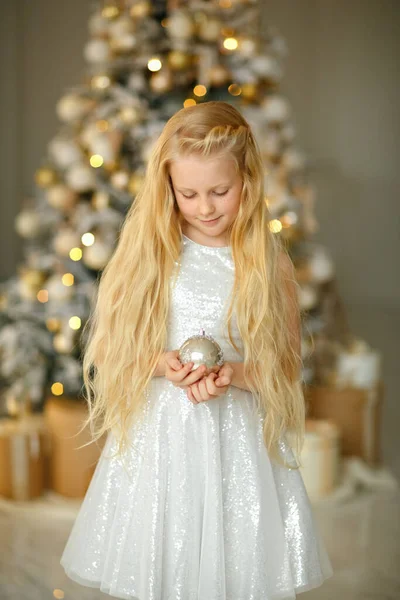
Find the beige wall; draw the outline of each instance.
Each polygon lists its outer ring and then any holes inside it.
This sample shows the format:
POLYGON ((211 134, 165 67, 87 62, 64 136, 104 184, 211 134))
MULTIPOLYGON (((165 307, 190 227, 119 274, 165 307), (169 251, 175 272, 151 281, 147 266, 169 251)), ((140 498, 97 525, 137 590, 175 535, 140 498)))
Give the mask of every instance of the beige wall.
MULTIPOLYGON (((400 8, 397 0, 265 0, 264 20, 278 26, 287 41, 290 53, 286 62, 286 77, 282 88, 291 102, 298 133, 298 143, 312 159, 313 175, 319 193, 316 211, 321 228, 316 237, 330 248, 336 262, 339 283, 354 331, 384 353, 384 379, 388 387, 383 430, 385 459, 400 475, 400 455, 397 434, 400 412, 398 393, 400 386, 397 361, 400 318, 400 287, 398 261, 400 250, 397 165, 399 153, 399 120, 396 116, 400 104, 397 68, 400 45, 398 33, 400 8)), ((0 213, 1 222, 0 277, 4 278, 14 272, 20 249, 20 241, 13 231, 13 219, 23 194, 28 195, 33 191, 33 173, 43 160, 47 143, 59 128, 54 105, 65 89, 81 82, 84 68, 82 49, 87 36, 87 19, 93 3, 88 0, 69 0, 65 3, 46 0, 15 0, 1 6, 0 62, 2 91, 0 95, 1 142, 0 213)))

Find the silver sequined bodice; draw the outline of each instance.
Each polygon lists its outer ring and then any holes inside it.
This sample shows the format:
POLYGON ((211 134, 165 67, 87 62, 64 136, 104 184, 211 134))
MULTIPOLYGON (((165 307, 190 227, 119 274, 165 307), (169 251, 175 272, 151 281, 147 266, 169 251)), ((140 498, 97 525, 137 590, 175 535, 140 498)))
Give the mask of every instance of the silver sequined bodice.
MULTIPOLYGON (((181 265, 177 280, 171 288, 171 304, 168 327, 168 350, 177 350, 187 338, 200 333, 202 329, 219 343, 224 353, 225 361, 241 361, 242 357, 233 347, 229 341, 227 332, 224 327, 224 318, 229 304, 234 278, 234 264, 230 247, 210 247, 198 244, 183 235, 181 265)), ((235 343, 239 349, 243 349, 242 342, 234 319, 232 324, 233 338, 235 343)))

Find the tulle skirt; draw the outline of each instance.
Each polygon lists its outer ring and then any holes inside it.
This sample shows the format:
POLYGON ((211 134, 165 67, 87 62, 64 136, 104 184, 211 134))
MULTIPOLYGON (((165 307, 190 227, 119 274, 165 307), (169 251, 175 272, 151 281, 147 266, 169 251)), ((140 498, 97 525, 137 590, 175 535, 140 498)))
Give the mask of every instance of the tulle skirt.
MULTIPOLYGON (((331 564, 316 524, 308 496, 299 470, 282 467, 271 461, 262 440, 262 420, 256 409, 252 394, 233 387, 225 396, 195 405, 188 400, 185 393, 163 378, 154 378, 150 386, 143 420, 131 428, 129 450, 121 457, 114 457, 117 447, 113 433, 109 435, 61 558, 61 564, 70 578, 85 586, 96 587, 114 597, 130 600, 264 600, 295 598, 296 594, 318 586, 333 573, 331 564)), ((286 440, 281 440, 280 449, 286 460, 294 460, 286 440)))

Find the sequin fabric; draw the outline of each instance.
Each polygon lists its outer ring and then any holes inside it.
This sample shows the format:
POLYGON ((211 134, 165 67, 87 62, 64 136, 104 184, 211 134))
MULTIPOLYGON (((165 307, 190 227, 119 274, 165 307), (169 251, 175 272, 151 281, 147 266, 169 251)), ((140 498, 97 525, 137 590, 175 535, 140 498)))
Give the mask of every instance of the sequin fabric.
MULTIPOLYGON (((61 558, 61 564, 70 578, 86 586, 96 587, 114 597, 132 600, 265 600, 295 598, 297 593, 319 586, 332 572, 331 564, 316 525, 300 472, 294 469, 286 469, 271 462, 262 440, 262 418, 258 413, 251 393, 232 386, 226 395, 200 404, 191 404, 184 391, 175 387, 163 377, 152 378, 147 393, 144 421, 132 428, 130 449, 123 458, 112 457, 116 450, 116 440, 109 435, 61 558)), ((215 338, 222 347, 226 361, 240 361, 241 357, 229 343, 222 326, 234 277, 234 264, 229 247, 215 248, 200 245, 184 236, 182 240, 182 257, 179 275, 171 290, 168 349, 177 349, 187 338, 204 330, 215 338)), ((280 452, 289 460, 294 457, 283 439, 280 452)), ((235 322, 233 332, 239 350, 242 344, 235 322)))

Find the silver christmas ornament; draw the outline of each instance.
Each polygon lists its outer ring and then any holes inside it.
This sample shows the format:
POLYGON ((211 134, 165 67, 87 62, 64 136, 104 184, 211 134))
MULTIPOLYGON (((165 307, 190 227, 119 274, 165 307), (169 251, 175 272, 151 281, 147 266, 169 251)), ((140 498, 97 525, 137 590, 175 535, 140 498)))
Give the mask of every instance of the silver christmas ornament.
POLYGON ((194 363, 192 371, 199 367, 201 365, 205 365, 208 369, 212 369, 213 367, 222 366, 224 363, 224 356, 221 348, 212 336, 205 334, 204 330, 202 330, 202 334, 193 336, 187 339, 182 345, 179 350, 179 359, 182 364, 187 364, 189 361, 194 363))

